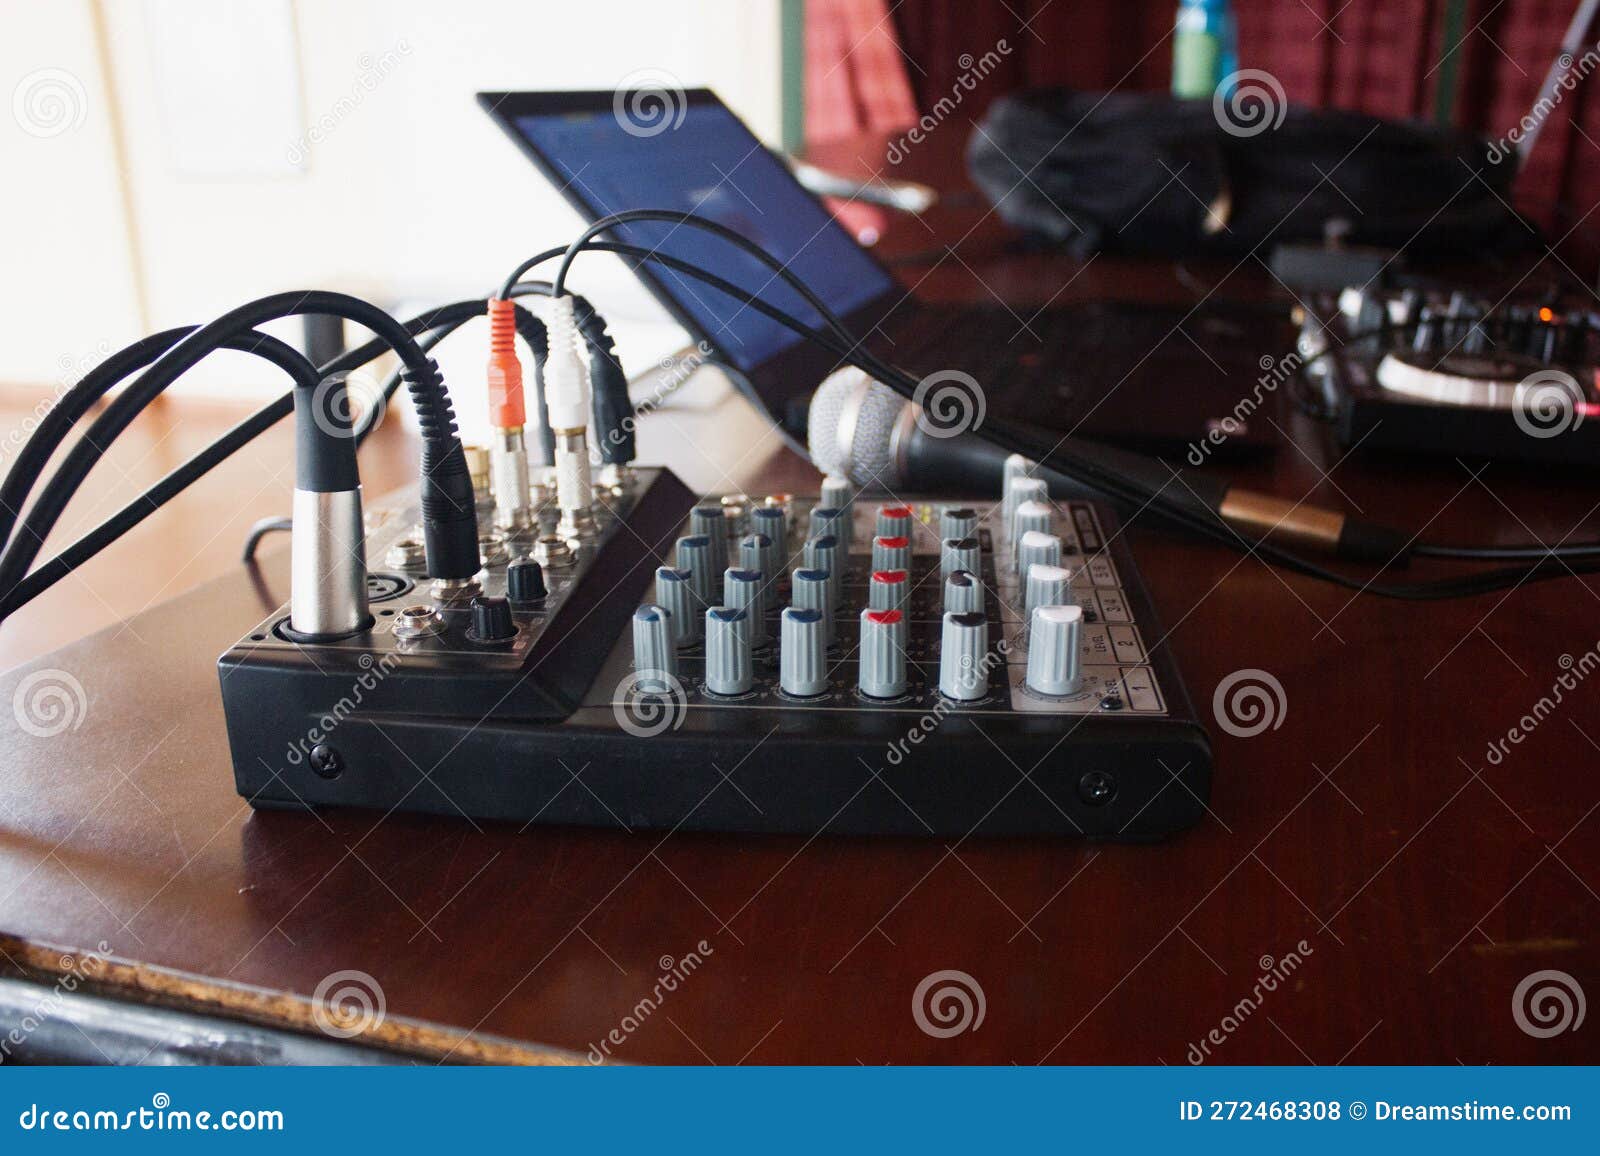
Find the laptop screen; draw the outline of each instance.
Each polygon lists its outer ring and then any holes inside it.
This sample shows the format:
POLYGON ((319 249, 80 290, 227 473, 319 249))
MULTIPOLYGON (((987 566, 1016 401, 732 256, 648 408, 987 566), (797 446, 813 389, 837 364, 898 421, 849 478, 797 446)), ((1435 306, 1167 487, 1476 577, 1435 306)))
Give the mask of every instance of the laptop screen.
MULTIPOLYGON (((755 241, 794 272, 837 314, 844 316, 889 291, 893 281, 726 107, 713 100, 688 102, 680 123, 649 136, 609 108, 511 116, 510 123, 591 218, 635 208, 677 209, 706 216, 755 241)), ((783 325, 691 277, 659 266, 645 267, 657 287, 735 367, 747 372, 804 339, 783 325)), ((814 327, 822 320, 790 287, 754 258, 705 231, 668 223, 636 222, 611 230, 610 239, 646 247, 691 263, 751 292, 814 327)))

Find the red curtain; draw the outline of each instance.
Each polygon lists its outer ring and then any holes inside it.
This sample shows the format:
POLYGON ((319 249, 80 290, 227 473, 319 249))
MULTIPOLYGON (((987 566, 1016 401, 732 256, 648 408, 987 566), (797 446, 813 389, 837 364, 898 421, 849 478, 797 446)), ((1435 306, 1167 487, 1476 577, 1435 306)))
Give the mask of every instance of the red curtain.
MULTIPOLYGON (((1471 0, 1461 39, 1443 45, 1446 0, 1235 0, 1241 67, 1265 69, 1279 79, 1291 101, 1316 106, 1336 106, 1394 118, 1432 118, 1442 59, 1447 55, 1458 71, 1455 123, 1495 138, 1517 123, 1531 105, 1573 12, 1577 0, 1471 0)), ((1016 88, 1061 85, 1082 89, 1161 90, 1169 84, 1174 0, 905 0, 890 10, 899 53, 876 61, 910 87, 919 110, 927 110, 958 81, 963 55, 982 55, 1004 37, 1012 50, 962 106, 975 117, 991 99, 1016 88)), ((1517 206, 1544 226, 1554 240, 1579 225, 1568 245, 1592 254, 1600 228, 1593 189, 1600 178, 1600 98, 1592 94, 1599 70, 1555 108, 1517 185, 1517 206)), ((831 22, 845 9, 882 11, 882 0, 813 0, 808 6, 808 26, 820 9, 831 22)), ((851 123, 863 129, 870 118, 858 115, 851 123)), ((1599 27, 1590 30, 1589 45, 1600 39, 1599 27)))
POLYGON ((886 0, 808 0, 806 7, 805 73, 806 141, 822 143, 865 134, 900 130, 916 120, 918 112, 907 72, 914 71, 901 52, 886 0))

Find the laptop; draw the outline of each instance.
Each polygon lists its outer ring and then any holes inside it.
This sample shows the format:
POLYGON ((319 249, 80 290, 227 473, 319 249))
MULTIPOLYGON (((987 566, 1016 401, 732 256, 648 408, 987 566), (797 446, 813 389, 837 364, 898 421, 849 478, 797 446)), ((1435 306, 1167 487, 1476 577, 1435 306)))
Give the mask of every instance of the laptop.
MULTIPOLYGON (((479 93, 479 103, 587 221, 628 209, 672 209, 704 215, 755 241, 799 275, 855 333, 871 332, 874 351, 919 376, 954 368, 979 381, 988 410, 1055 433, 1073 433, 1147 451, 1179 453, 1203 439, 1258 387, 1261 365, 1294 347, 1286 310, 1268 311, 1259 303, 1209 302, 1197 308, 1110 301, 1054 306, 1018 314, 1000 304, 955 305, 920 301, 865 249, 711 91, 672 92, 666 118, 642 128, 625 114, 630 93, 607 91, 479 93)), ((831 354, 743 303, 678 272, 642 261, 634 266, 649 289, 694 338, 707 342, 741 388, 797 446, 804 446, 808 399, 838 363, 831 354)), ((638 222, 611 229, 609 238, 693 262, 815 327, 822 321, 797 294, 756 260, 713 235, 668 223, 638 222)), ((1271 421, 1237 421, 1219 452, 1238 456, 1274 445, 1271 421)))

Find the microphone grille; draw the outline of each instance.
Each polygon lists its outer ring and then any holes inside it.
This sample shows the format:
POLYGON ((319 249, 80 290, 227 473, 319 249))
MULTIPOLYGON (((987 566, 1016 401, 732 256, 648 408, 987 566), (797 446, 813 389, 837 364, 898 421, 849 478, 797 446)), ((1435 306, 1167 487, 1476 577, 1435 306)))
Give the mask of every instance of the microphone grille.
POLYGON ((813 396, 808 415, 808 446, 814 464, 826 473, 845 475, 860 488, 881 487, 897 481, 892 466, 891 444, 893 428, 907 403, 901 396, 855 367, 844 367, 827 378, 813 396))

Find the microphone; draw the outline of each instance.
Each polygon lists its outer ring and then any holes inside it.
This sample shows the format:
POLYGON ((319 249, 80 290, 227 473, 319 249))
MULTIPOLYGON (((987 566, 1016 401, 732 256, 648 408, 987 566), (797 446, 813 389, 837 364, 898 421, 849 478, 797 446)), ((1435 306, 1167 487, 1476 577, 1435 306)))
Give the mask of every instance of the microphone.
MULTIPOLYGON (((814 393, 808 412, 808 446, 813 462, 826 473, 846 476, 859 487, 935 493, 1001 493, 1008 451, 977 433, 966 420, 952 424, 937 392, 930 395, 934 414, 852 366, 833 373, 814 393)), ((1286 500, 1173 467, 1143 455, 1065 435, 1050 452, 1126 480, 1186 514, 1224 522, 1251 538, 1270 535, 1354 559, 1388 564, 1407 553, 1408 539, 1398 531, 1347 517, 1343 512, 1286 500)), ((1094 483, 1051 467, 1034 465, 1028 473, 1044 478, 1056 495, 1098 491, 1094 483)), ((956 406, 969 419, 978 399, 956 395, 956 406)), ((1114 496, 1110 499, 1126 511, 1127 503, 1114 496)), ((1162 514, 1168 511, 1152 504, 1150 512, 1162 514)))

